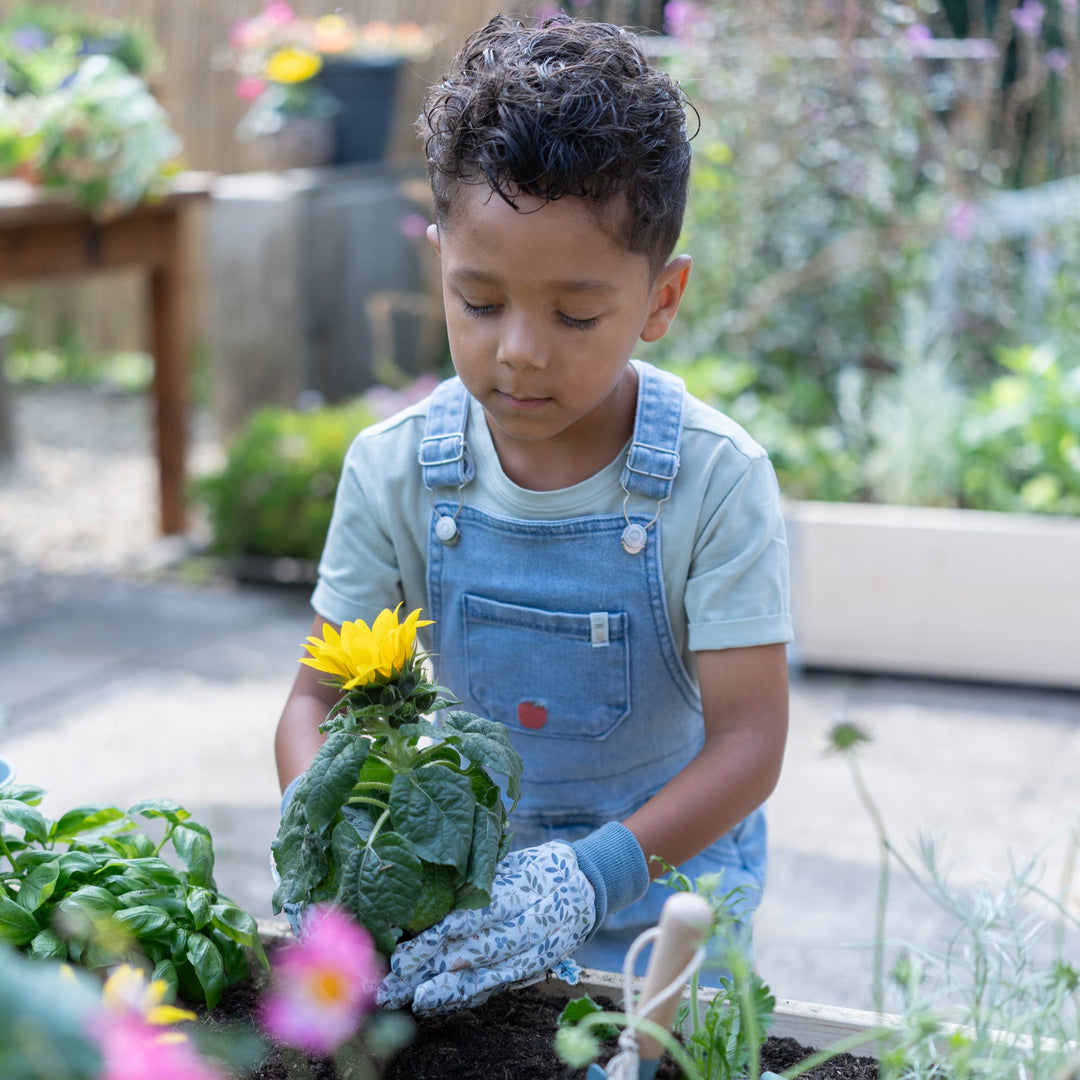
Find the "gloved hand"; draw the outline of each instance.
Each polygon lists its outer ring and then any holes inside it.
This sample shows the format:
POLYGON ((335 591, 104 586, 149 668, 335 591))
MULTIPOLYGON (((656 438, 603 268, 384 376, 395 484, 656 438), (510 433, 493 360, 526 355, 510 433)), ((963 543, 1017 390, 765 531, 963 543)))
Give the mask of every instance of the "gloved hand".
MULTIPOLYGON (((300 938, 302 927, 302 905, 289 903, 291 904, 284 904, 282 910, 288 920, 295 937, 300 938)), ((283 791, 280 804, 280 815, 284 817, 285 812, 304 774, 302 773, 292 780, 283 791)), ((275 886, 280 885, 280 879, 272 849, 269 854, 271 876, 275 886)))
POLYGON ((415 1013, 441 1013, 482 1003, 499 989, 526 986, 541 980, 591 935, 607 914, 642 896, 649 883, 648 866, 635 837, 620 823, 610 823, 573 845, 555 841, 511 853, 497 866, 490 905, 484 909, 454 911, 435 926, 397 947, 391 959, 391 970, 378 990, 377 1002, 381 1007, 398 1008, 410 1002, 415 1013))

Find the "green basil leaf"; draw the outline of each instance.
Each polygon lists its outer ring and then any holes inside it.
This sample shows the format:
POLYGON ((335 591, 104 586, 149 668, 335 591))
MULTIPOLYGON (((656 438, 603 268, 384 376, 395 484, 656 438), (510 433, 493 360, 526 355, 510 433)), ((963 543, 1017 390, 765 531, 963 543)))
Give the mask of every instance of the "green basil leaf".
POLYGON ((176 967, 172 959, 166 957, 157 962, 151 977, 151 981, 162 980, 169 986, 170 997, 175 996, 179 989, 179 979, 176 967))
POLYGON ((100 872, 102 876, 109 876, 110 871, 119 874, 137 875, 148 881, 161 886, 176 887, 184 885, 180 871, 160 857, 137 857, 123 860, 114 859, 107 862, 100 872))
POLYGON ((212 914, 213 926, 220 934, 233 941, 252 950, 264 968, 270 966, 259 935, 258 925, 254 917, 242 909, 230 903, 219 902, 212 905, 212 914))
POLYGON ((87 885, 79 888, 61 900, 59 906, 61 910, 96 915, 110 915, 119 910, 122 905, 117 897, 106 889, 97 886, 87 885))
POLYGON ((212 900, 211 895, 205 888, 194 888, 186 895, 186 905, 193 921, 194 928, 201 931, 212 921, 212 900))
POLYGON ((35 938, 42 929, 34 915, 16 902, 0 891, 0 940, 19 947, 25 946, 35 938))
POLYGON ((207 1007, 212 1010, 219 1000, 226 985, 224 962, 216 945, 208 938, 201 934, 190 934, 187 939, 186 958, 192 967, 203 991, 207 1007))
POLYGON ((34 912, 53 895, 60 875, 60 867, 58 859, 52 862, 41 864, 33 869, 22 879, 19 890, 19 904, 29 911, 34 912))
POLYGON ((41 813, 19 800, 10 798, 0 799, 0 824, 7 824, 23 829, 27 839, 31 839, 39 843, 47 843, 49 835, 49 824, 41 813))
POLYGON ((134 935, 140 938, 149 937, 163 931, 171 922, 169 916, 159 908, 151 905, 139 905, 118 910, 112 917, 134 935))
POLYGON ((468 759, 507 777, 507 794, 515 805, 520 798, 521 792, 522 759, 511 743, 508 730, 505 725, 458 710, 447 715, 440 729, 441 735, 449 741, 460 746, 462 752, 468 759))
POLYGON ((44 929, 39 932, 30 943, 28 951, 29 956, 36 960, 54 960, 65 961, 68 957, 68 946, 65 940, 52 929, 44 929))
POLYGON ((62 815, 53 825, 50 838, 54 840, 67 840, 86 833, 92 833, 125 819, 124 813, 118 808, 101 804, 92 804, 75 808, 62 815))
POLYGON ((10 785, 4 788, 4 798, 15 800, 31 805, 39 805, 45 794, 45 790, 37 786, 25 785, 10 785))
POLYGON ((150 819, 157 818, 164 819, 175 825, 180 824, 192 816, 188 811, 172 800, 164 798, 154 798, 140 801, 128 809, 127 814, 132 817, 139 816, 150 819))
POLYGON ((215 885, 213 877, 214 863, 214 853, 209 832, 203 826, 188 822, 173 829, 172 840, 176 851, 187 868, 190 884, 214 889, 215 885))
POLYGON ((59 856, 61 880, 68 880, 77 876, 88 876, 97 872, 104 864, 105 860, 89 852, 78 850, 70 850, 59 856))
POLYGON ((455 867, 460 876, 465 873, 468 861, 475 804, 471 783, 468 778, 439 763, 433 763, 416 770, 396 775, 391 787, 389 806, 394 829, 411 843, 417 855, 425 861, 455 867))

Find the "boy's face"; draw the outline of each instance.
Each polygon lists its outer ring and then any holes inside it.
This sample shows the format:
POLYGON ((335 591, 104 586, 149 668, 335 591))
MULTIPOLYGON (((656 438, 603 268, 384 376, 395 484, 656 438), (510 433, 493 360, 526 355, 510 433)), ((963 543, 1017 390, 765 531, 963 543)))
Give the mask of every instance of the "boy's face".
POLYGON ((455 368, 469 392, 482 403, 500 456, 510 444, 554 442, 573 450, 617 426, 619 440, 608 461, 626 438, 627 403, 631 425, 637 385, 628 363, 639 339, 655 340, 665 334, 679 304, 691 261, 685 255, 670 262, 654 279, 647 257, 621 249, 600 221, 615 221, 623 206, 600 208, 583 198, 569 197, 548 203, 526 195, 517 199, 519 212, 480 183, 459 189, 452 214, 440 233, 432 225, 428 235, 440 253, 448 335, 455 368))

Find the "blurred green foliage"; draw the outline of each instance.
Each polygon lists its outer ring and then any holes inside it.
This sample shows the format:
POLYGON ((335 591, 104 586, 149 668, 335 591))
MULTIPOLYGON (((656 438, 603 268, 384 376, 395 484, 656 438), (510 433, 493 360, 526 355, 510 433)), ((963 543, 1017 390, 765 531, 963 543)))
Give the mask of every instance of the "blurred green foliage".
POLYGON ((257 411, 229 446, 225 464, 220 473, 193 481, 193 496, 207 507, 212 532, 214 553, 226 556, 290 557, 316 561, 321 553, 332 513, 334 497, 345 454, 355 434, 378 418, 368 401, 358 399, 347 403, 302 411, 270 406, 257 411))
MULTIPOLYGON (((993 40, 961 40, 937 4, 928 2, 837 5, 818 0, 767 0, 751 6, 725 0, 707 5, 680 4, 676 41, 663 61, 681 82, 700 117, 681 249, 695 258, 690 287, 671 332, 641 355, 686 376, 691 390, 744 424, 772 455, 784 490, 790 497, 897 502, 1075 513, 1076 460, 1056 433, 1077 427, 1069 396, 1041 384, 1056 377, 1071 387, 1068 364, 1080 351, 1080 214, 1057 210, 1036 220, 1039 191, 1029 189, 1032 216, 1018 223, 1011 190, 1020 154, 1036 155, 1046 125, 1017 140, 1003 130, 1005 112, 1017 124, 1017 84, 1048 101, 1080 73, 1080 51, 1066 65, 1052 50, 1076 40, 1077 13, 1055 6, 1040 39, 1002 10, 970 19, 964 30, 988 32, 993 40), (1010 422, 1012 448, 984 417, 987 387, 1019 376, 1016 357, 1051 355, 1057 366, 1023 374, 1030 393, 1025 408, 1040 419, 1010 422), (1032 474, 1016 469, 1019 460, 1034 462, 1032 474)), ((1042 155, 1038 180, 1077 158, 1071 143, 1042 155)))

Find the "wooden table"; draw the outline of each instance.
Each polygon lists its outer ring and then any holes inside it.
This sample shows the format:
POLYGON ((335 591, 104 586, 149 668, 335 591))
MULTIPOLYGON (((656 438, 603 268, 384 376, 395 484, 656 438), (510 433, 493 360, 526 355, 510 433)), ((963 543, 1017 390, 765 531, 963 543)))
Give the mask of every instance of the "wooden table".
POLYGON ((0 285, 40 278, 135 267, 145 271, 148 279, 147 299, 154 372, 153 386, 160 499, 160 525, 163 533, 181 533, 185 526, 184 491, 187 433, 188 373, 192 329, 185 278, 184 212, 209 194, 212 174, 191 172, 178 175, 164 199, 139 205, 131 211, 107 221, 97 222, 65 196, 15 180, 0 180, 0 285))

